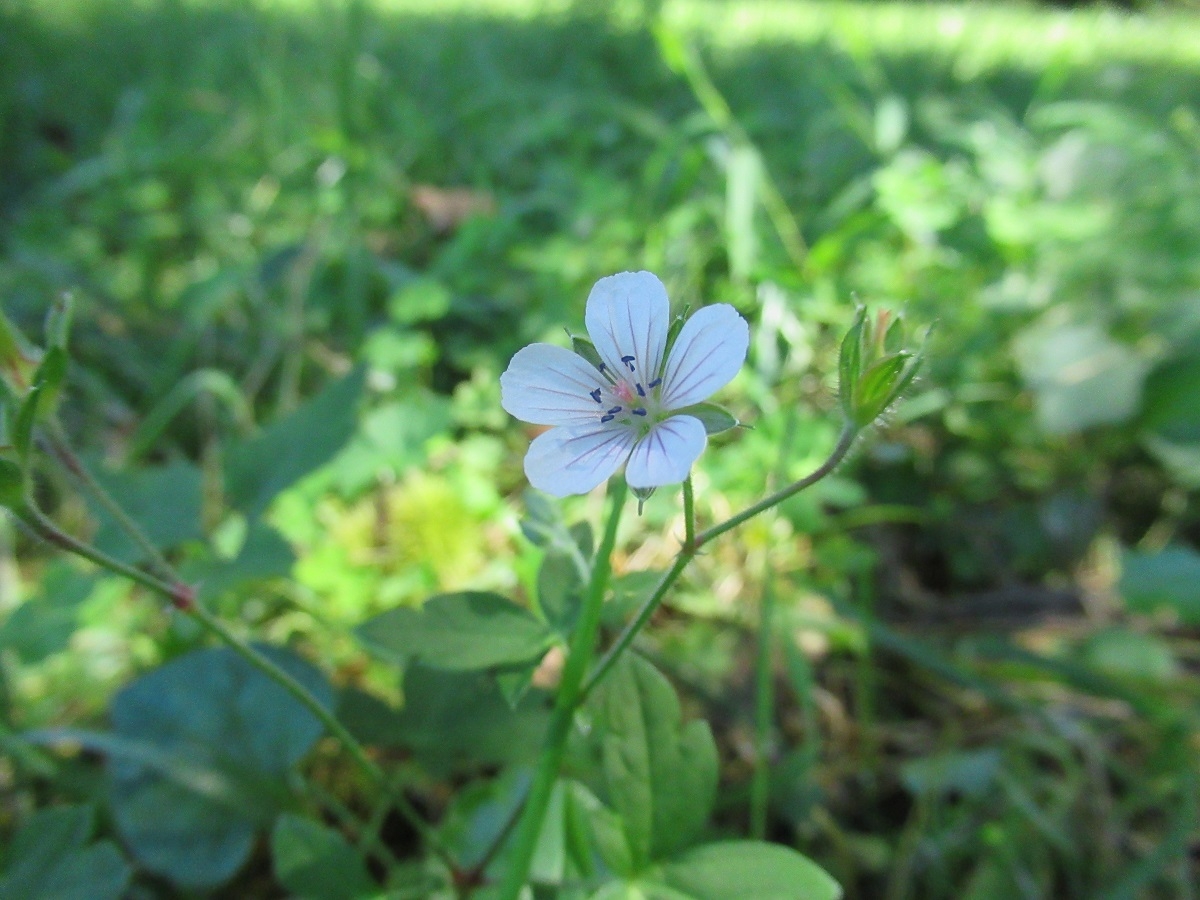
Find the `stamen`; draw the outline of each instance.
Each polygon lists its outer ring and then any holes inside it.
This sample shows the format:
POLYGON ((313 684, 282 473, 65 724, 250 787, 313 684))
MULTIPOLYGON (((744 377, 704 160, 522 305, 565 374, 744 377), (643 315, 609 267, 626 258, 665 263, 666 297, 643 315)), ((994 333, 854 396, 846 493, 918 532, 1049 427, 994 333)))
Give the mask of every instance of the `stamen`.
POLYGON ((632 373, 635 369, 633 362, 635 357, 630 355, 621 357, 621 361, 626 364, 632 373))
POLYGON ((651 389, 658 387, 662 383, 662 379, 661 377, 649 382, 648 387, 651 389))
POLYGON ((639 407, 640 408, 635 408, 631 410, 633 414, 641 416, 647 416, 647 410, 639 407))
POLYGON ((600 420, 601 424, 604 424, 611 421, 615 419, 615 416, 612 414, 608 414, 603 416, 602 416, 600 420))
POLYGON ((608 410, 608 414, 614 415, 622 411, 622 406, 614 406, 608 410))
POLYGON ((601 390, 602 389, 598 388, 588 393, 597 404, 601 404, 601 390))
POLYGON ((641 384, 638 383, 634 385, 639 396, 643 397, 647 396, 645 390, 641 384))

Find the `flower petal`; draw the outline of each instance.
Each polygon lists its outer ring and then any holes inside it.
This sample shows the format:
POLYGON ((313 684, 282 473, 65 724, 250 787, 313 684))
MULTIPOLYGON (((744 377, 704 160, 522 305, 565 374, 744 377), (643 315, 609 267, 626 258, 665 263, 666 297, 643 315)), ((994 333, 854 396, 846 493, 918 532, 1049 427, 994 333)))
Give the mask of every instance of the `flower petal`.
POLYGON ((649 271, 622 273, 600 279, 594 286, 588 297, 585 314, 585 323, 590 337, 607 366, 619 377, 631 373, 623 357, 632 356, 639 370, 632 374, 651 380, 656 377, 662 362, 670 320, 670 308, 665 288, 660 280, 649 271))
POLYGON ((597 423, 603 411, 589 393, 607 382, 594 366, 570 350, 550 344, 536 343, 523 348, 515 354, 500 379, 502 391, 501 404, 506 411, 517 418, 534 424, 572 426, 597 423))
POLYGON ((672 417, 658 424, 633 447, 626 470, 626 480, 631 487, 644 488, 679 483, 685 480, 693 464, 706 446, 706 431, 700 420, 691 416, 682 415, 672 417))
POLYGON ((524 467, 530 482, 535 488, 560 497, 588 492, 612 476, 629 455, 637 436, 635 429, 617 425, 600 428, 555 428, 534 439, 525 458, 524 467))
POLYGON ((666 408, 675 409, 701 402, 733 379, 745 361, 749 343, 749 330, 746 322, 734 308, 727 304, 716 304, 699 310, 685 322, 671 350, 664 373, 663 402, 666 408))

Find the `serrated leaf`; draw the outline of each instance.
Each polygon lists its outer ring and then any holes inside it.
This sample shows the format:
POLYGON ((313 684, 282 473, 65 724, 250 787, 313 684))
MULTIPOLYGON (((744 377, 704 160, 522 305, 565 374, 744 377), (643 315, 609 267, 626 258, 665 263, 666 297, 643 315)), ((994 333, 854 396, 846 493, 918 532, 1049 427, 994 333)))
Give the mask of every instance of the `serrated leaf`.
POLYGON ((715 797, 717 778, 717 752, 708 724, 698 719, 683 725, 679 703, 672 685, 649 662, 629 654, 616 665, 593 701, 599 730, 604 780, 610 805, 620 815, 629 846, 632 871, 641 871, 653 861, 665 858, 691 842, 707 822, 715 797))
POLYGON ((758 841, 728 841, 699 846, 674 859, 664 868, 661 880, 667 886, 692 900, 836 900, 842 896, 842 889, 826 872, 806 857, 787 847, 758 841))
POLYGON ((453 671, 468 671, 523 664, 541 656, 553 644, 553 635, 549 628, 528 611, 502 596, 483 592, 462 592, 432 597, 420 609, 400 608, 390 610, 365 622, 356 629, 359 639, 375 652, 402 665, 418 661, 428 667, 453 671))

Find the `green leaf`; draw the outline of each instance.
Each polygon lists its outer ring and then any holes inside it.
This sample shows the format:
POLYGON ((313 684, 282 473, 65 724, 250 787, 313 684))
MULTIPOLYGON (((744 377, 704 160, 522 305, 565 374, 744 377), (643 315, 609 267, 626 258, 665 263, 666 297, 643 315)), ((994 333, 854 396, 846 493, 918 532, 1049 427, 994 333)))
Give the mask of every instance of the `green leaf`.
POLYGON ((603 772, 609 803, 622 818, 635 872, 643 869, 652 861, 665 858, 691 842, 707 822, 715 797, 717 778, 717 754, 709 726, 699 719, 682 725, 680 706, 673 687, 648 661, 627 654, 612 671, 594 700, 600 737, 603 772))
POLYGON ((404 676, 404 707, 398 710, 362 691, 347 691, 342 695, 338 710, 339 717, 359 740, 375 745, 408 749, 429 771, 440 774, 483 765, 526 763, 535 758, 549 715, 543 704, 526 701, 514 708, 506 701, 492 676, 482 673, 462 673, 433 670, 418 665, 409 667, 404 676))
POLYGON ((723 408, 716 404, 705 402, 677 410, 675 414, 693 416, 701 421, 708 435, 720 433, 733 428, 739 424, 739 420, 723 408))
MULTIPOLYGON (((288 779, 293 768, 306 755, 323 729, 318 719, 274 681, 227 648, 191 652, 131 682, 115 696, 110 713, 116 739, 153 752, 110 759, 109 772, 113 817, 125 842, 146 868, 190 890, 212 887, 230 878, 249 856, 257 830, 289 801, 288 779), (180 777, 161 771, 173 759, 179 759, 180 777), (223 783, 237 791, 232 797, 220 787, 223 783)), ((333 693, 322 675, 302 660, 278 648, 262 647, 261 651, 327 705, 333 693)))
POLYGON ((43 395, 39 401, 39 412, 44 413, 51 407, 57 397, 66 378, 69 362, 68 354, 62 346, 52 346, 45 353, 33 377, 32 384, 34 388, 39 388, 43 395))
POLYGON ((579 523, 568 530, 553 534, 537 576, 537 590, 538 606, 543 616, 558 633, 568 639, 572 633, 581 607, 585 583, 588 577, 588 561, 592 552, 592 536, 590 528, 586 523, 579 523))
POLYGON ((402 665, 416 661, 433 668, 455 671, 469 671, 521 664, 542 656, 553 642, 553 633, 527 610, 499 595, 482 592, 462 592, 432 597, 420 609, 396 608, 360 624, 356 632, 361 641, 375 652, 402 665))
POLYGON ((227 451, 224 470, 226 496, 230 503, 251 518, 263 513, 276 495, 331 459, 354 434, 357 423, 357 402, 364 384, 364 370, 357 369, 351 374, 328 386, 319 394, 294 411, 273 423, 252 439, 231 445, 227 451))
MULTIPOLYGON (((197 467, 185 462, 177 462, 168 465, 148 467, 121 472, 106 472, 95 468, 95 477, 139 526, 148 539, 158 548, 165 550, 202 537, 203 475, 197 467)), ((92 509, 99 525, 93 543, 102 551, 123 561, 134 562, 141 560, 145 554, 119 524, 98 502, 92 501, 92 509)))
POLYGON ((761 157, 754 146, 739 140, 730 147, 726 162, 725 235, 731 277, 736 281, 743 281, 751 275, 759 259, 759 243, 755 220, 761 181, 763 177, 761 157))
POLYGON ((276 878, 293 896, 302 900, 353 900, 376 896, 382 893, 366 869, 360 856, 339 833, 319 823, 291 814, 283 814, 277 821, 270 838, 276 878))
POLYGON ((1138 612, 1147 613, 1162 608, 1172 609, 1182 622, 1191 625, 1200 623, 1200 554, 1187 547, 1170 547, 1156 554, 1126 553, 1123 558, 1123 570, 1119 585, 1119 589, 1129 609, 1138 612))
POLYGON ((16 462, 10 459, 0 458, 0 507, 15 509, 24 506, 26 498, 25 476, 22 467, 16 462))
POLYGON ((1069 434, 1094 426, 1125 421, 1138 411, 1143 381, 1150 364, 1135 348, 1113 340, 1099 323, 1075 323, 1065 320, 1060 312, 1054 311, 1020 333, 1014 343, 1014 353, 1022 376, 1034 396, 1038 422, 1049 434, 1069 434))
POLYGON ((13 610, 0 626, 0 645, 11 649, 23 663, 34 664, 67 648, 70 638, 76 629, 79 606, 88 598, 94 585, 94 579, 81 574, 65 563, 59 562, 51 565, 42 579, 42 586, 37 595, 28 599, 13 610))
POLYGON ((809 859, 788 847, 756 841, 728 841, 699 846, 674 859, 663 868, 662 881, 683 896, 695 900, 837 900, 842 894, 840 886, 823 870, 809 859))
POLYGON ((187 581, 199 584, 199 597, 201 601, 217 598, 225 593, 245 584, 288 576, 295 561, 295 555, 291 545, 273 528, 260 521, 251 524, 237 556, 230 560, 209 560, 187 569, 187 581))
POLYGON ((93 809, 87 806, 68 806, 43 810, 33 815, 16 834, 7 852, 8 866, 0 876, 0 896, 8 900, 120 900, 128 885, 133 872, 112 841, 102 841, 86 846, 93 829, 93 809))
POLYGON ((1200 444, 1200 405, 1195 401, 1200 394, 1200 358, 1192 355, 1162 363, 1146 379, 1144 391, 1141 423, 1145 429, 1170 442, 1181 444, 1200 444))

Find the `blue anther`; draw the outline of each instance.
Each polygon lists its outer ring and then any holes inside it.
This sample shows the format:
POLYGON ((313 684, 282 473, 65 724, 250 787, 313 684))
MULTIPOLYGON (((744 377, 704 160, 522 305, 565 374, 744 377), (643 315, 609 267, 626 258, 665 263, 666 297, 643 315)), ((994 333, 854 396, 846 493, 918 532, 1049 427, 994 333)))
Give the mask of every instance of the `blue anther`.
POLYGON ((648 387, 652 389, 658 387, 662 382, 662 378, 658 378, 649 383, 648 387))
POLYGON ((589 394, 596 403, 599 404, 601 403, 601 389, 597 388, 589 394))
POLYGON ((645 390, 641 384, 638 383, 634 385, 639 396, 644 397, 646 396, 645 390))
POLYGON ((611 414, 601 416, 600 423, 604 424, 613 420, 614 420, 615 416, 611 414))
POLYGON ((641 416, 647 416, 647 410, 643 408, 635 408, 631 410, 633 414, 641 416))
POLYGON ((633 362, 635 358, 634 356, 621 356, 621 361, 626 364, 631 372, 635 369, 633 362))

